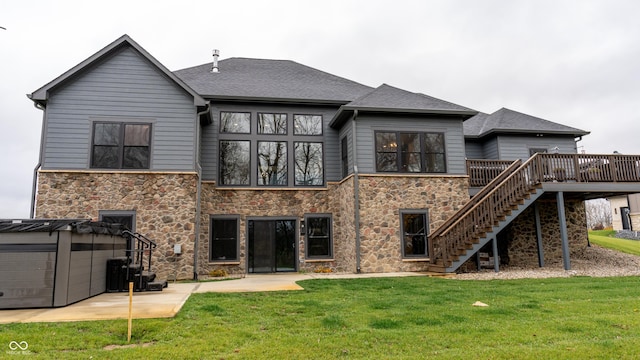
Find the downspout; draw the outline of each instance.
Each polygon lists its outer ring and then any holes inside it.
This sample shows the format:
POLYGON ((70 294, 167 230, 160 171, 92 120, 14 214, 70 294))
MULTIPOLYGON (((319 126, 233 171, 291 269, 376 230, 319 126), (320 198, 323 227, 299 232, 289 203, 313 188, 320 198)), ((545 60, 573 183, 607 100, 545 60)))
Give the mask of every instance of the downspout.
POLYGON ((38 162, 33 171, 32 190, 30 208, 30 218, 33 219, 35 215, 35 204, 37 188, 38 172, 42 164, 44 144, 45 121, 46 117, 46 107, 37 102, 34 102, 34 106, 35 108, 43 111, 43 114, 41 130, 41 137, 39 155, 38 162))
POLYGON ((201 221, 201 202, 202 180, 202 169, 200 163, 200 152, 201 132, 200 117, 210 111, 210 103, 207 102, 205 110, 197 113, 196 122, 196 164, 197 179, 196 198, 195 224, 194 239, 194 249, 193 272, 193 280, 198 280, 198 254, 199 240, 201 221))
POLYGON ((357 131, 356 121, 358 113, 358 110, 354 110, 352 125, 352 144, 353 160, 354 182, 354 219, 356 243, 356 272, 361 274, 361 268, 360 263, 361 263, 360 240, 360 217, 359 194, 359 176, 357 164, 357 158, 356 129, 357 131))

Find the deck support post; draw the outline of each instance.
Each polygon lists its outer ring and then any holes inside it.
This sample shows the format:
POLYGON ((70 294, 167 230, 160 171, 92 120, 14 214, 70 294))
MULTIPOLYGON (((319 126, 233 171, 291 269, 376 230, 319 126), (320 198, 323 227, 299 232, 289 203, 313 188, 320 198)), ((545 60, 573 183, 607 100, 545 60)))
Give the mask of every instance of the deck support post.
POLYGON ((499 272, 499 259, 497 243, 497 237, 495 237, 491 240, 492 242, 492 246, 494 261, 494 270, 495 272, 499 272))
POLYGON ((571 268, 569 256, 570 256, 569 251, 568 240, 566 219, 565 215, 564 198, 563 192, 559 191, 556 196, 560 229, 560 233, 561 237, 564 268, 564 270, 570 270, 571 268))
POLYGON ((542 241, 542 235, 540 215, 538 202, 537 201, 533 204, 534 208, 534 214, 536 230, 536 234, 538 253, 539 267, 544 267, 544 255, 542 241))

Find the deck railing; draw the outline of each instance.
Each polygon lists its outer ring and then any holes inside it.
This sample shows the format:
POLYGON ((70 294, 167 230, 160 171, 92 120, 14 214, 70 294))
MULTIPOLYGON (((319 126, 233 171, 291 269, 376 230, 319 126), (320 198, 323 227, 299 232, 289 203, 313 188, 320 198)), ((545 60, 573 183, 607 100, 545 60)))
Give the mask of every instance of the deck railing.
POLYGON ((470 187, 483 187, 496 178, 513 163, 513 161, 503 160, 483 160, 474 159, 466 161, 467 173, 469 176, 470 187))
POLYGON ((490 231, 536 189, 546 182, 640 182, 640 155, 596 155, 574 154, 535 154, 516 170, 510 173, 497 184, 491 183, 487 190, 474 196, 468 205, 465 205, 463 213, 458 213, 431 234, 429 244, 432 263, 436 264, 440 262, 447 268, 459 253, 490 231))

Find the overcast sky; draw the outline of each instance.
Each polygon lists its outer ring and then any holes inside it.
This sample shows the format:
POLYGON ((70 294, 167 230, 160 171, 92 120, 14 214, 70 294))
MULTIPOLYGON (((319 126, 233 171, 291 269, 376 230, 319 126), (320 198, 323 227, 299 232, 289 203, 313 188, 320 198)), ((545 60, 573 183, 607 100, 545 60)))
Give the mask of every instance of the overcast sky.
POLYGON ((640 1, 605 0, 601 1, 579 0, 525 1, 511 0, 381 1, 375 0, 271 1, 81 1, 1 0, 0 12, 0 39, 0 205, 0 218, 27 218, 29 214, 33 170, 38 161, 42 114, 25 95, 39 88, 124 34, 129 35, 171 71, 210 62, 212 48, 220 49, 221 58, 244 57, 291 60, 374 87, 384 83, 411 91, 423 93, 484 112, 491 113, 504 107, 592 132, 577 144, 588 153, 613 153, 640 154, 640 23, 640 1))

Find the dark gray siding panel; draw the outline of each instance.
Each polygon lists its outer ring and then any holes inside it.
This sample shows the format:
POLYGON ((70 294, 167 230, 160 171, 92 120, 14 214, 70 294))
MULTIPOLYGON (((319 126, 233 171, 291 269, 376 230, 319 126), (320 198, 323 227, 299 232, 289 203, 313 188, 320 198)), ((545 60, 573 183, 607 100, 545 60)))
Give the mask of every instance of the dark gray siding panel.
POLYGON ((487 159, 494 160, 501 159, 499 151, 498 143, 498 139, 497 138, 493 138, 489 140, 484 144, 484 158, 487 159))
POLYGON ((86 169, 90 165, 91 126, 93 120, 133 121, 152 122, 151 157, 151 170, 184 171, 193 171, 195 166, 196 142, 196 109, 193 103, 193 98, 170 80, 133 49, 126 47, 80 75, 52 93, 47 105, 43 169, 86 169))
MULTIPOLYGON (((326 181, 336 181, 341 179, 339 134, 336 130, 329 127, 329 123, 337 109, 332 107, 312 106, 296 106, 261 104, 218 104, 212 107, 213 124, 202 128, 201 153, 203 176, 203 180, 218 181, 218 150, 220 119, 220 112, 251 112, 251 134, 224 134, 225 139, 251 140, 252 161, 251 166, 252 185, 255 186, 255 173, 257 166, 255 156, 257 139, 264 139, 265 135, 257 135, 257 113, 287 113, 288 129, 287 135, 269 135, 268 138, 273 140, 292 141, 293 137, 293 118, 294 114, 323 115, 323 136, 307 136, 308 141, 324 142, 324 165, 326 181)), ((292 173, 292 157, 289 156, 289 165, 290 180, 292 173)), ((288 149, 289 154, 293 154, 293 149, 288 149)))
POLYGON ((499 136, 498 139, 500 159, 505 160, 509 160, 522 159, 523 161, 529 158, 529 149, 547 149, 548 152, 552 153, 557 146, 558 153, 577 153, 576 143, 572 137, 555 137, 549 136, 537 137, 533 136, 529 137, 519 136, 499 136))
POLYGON ((484 159, 483 147, 481 143, 474 141, 467 141, 469 140, 465 141, 465 152, 467 159, 484 159))
POLYGON ((358 170, 361 173, 375 173, 375 146, 374 131, 409 131, 432 132, 443 132, 445 135, 445 140, 447 163, 447 174, 466 174, 464 138, 463 133, 462 120, 457 120, 434 117, 424 118, 426 117, 394 117, 390 115, 386 116, 361 115, 357 118, 356 151, 358 170))

